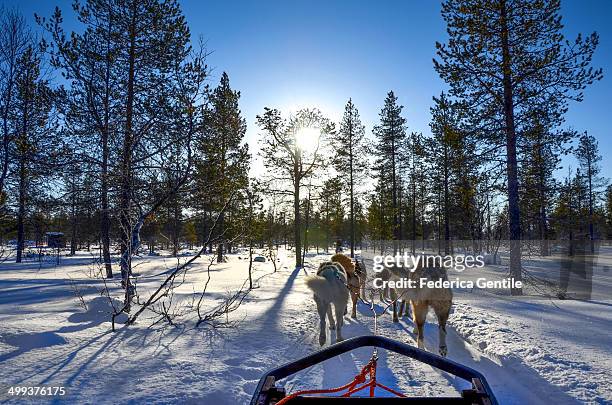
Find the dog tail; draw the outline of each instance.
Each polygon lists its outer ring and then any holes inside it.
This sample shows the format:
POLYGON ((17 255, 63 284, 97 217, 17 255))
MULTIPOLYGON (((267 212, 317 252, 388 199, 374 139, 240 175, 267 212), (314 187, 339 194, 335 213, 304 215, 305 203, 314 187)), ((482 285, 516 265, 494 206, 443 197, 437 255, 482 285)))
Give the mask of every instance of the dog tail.
POLYGON ((334 290, 331 281, 327 278, 322 276, 314 275, 305 278, 305 282, 307 287, 312 290, 314 294, 322 298, 326 301, 331 301, 334 296, 334 290))

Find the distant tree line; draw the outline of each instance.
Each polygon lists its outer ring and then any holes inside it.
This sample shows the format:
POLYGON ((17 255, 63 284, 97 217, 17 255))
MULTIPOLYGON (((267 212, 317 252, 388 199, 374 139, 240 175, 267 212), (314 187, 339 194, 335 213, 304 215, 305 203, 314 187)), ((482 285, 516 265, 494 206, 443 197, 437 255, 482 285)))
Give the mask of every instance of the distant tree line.
MULTIPOLYGON (((599 39, 596 33, 568 42, 563 38, 559 0, 472 0, 444 1, 441 12, 450 34, 446 43, 438 43, 433 67, 450 89, 432 98, 430 136, 410 131, 397 95, 391 90, 382 102, 378 121, 368 133, 351 98, 337 124, 315 108, 288 113, 268 107, 256 118, 265 173, 256 180, 249 177, 252 156, 245 138, 247 123, 239 108, 240 92, 232 88, 226 72, 213 84, 206 62, 208 54, 202 43, 193 40, 178 1, 89 0, 73 4, 80 31, 65 32, 62 12, 37 17, 37 27, 30 27, 16 11, 2 9, 0 23, 0 243, 14 240, 17 262, 22 261, 29 239, 42 246, 46 231, 63 231, 71 254, 82 249, 96 249, 106 277, 113 277, 119 269, 123 286, 130 289, 132 255, 163 249, 178 257, 182 249, 203 245, 220 262, 239 245, 260 247, 272 258, 281 244, 294 249, 298 268, 311 248, 327 252, 344 243, 352 256, 365 242, 393 241, 393 251, 415 250, 433 239, 440 252, 452 252, 458 240, 471 241, 471 249, 486 252, 496 240, 537 240, 542 254, 550 254, 549 240, 585 238, 591 240, 612 238, 612 189, 601 176, 602 162, 595 136, 569 128, 563 119, 571 101, 582 101, 584 89, 604 75, 590 64, 599 39), (577 164, 558 172, 568 155, 574 155, 577 164), (316 142, 306 147, 300 139, 315 136, 316 142)), ((510 272, 517 280, 521 277, 521 245, 510 244, 510 272)))

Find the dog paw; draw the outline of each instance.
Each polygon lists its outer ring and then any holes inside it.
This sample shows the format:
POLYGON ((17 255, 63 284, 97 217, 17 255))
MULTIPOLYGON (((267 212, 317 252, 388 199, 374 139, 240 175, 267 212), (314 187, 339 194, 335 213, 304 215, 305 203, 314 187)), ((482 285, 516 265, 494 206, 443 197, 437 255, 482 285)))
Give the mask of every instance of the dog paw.
POLYGON ((344 339, 344 338, 340 336, 341 337, 337 337, 336 341, 337 343, 343 341, 344 339))
POLYGON ((393 323, 398 323, 399 321, 400 320, 396 317, 393 317, 393 323))
POLYGON ((353 319, 357 319, 357 318, 356 314, 352 314, 351 317, 353 319))
POLYGON ((439 349, 439 354, 444 357, 446 357, 448 351, 446 346, 440 346, 439 349))
POLYGON ((319 337, 319 342, 321 347, 322 346, 324 345, 326 340, 326 336, 323 334, 322 333, 319 337))

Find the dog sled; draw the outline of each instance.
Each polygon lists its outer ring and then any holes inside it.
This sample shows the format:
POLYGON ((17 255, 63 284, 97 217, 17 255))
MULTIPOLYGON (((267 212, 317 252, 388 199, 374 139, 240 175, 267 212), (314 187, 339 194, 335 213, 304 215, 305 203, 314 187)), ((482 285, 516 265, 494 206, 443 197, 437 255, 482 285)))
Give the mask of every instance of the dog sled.
POLYGON ((448 404, 470 404, 497 405, 496 399, 484 376, 477 371, 453 361, 400 342, 380 336, 371 335, 352 338, 335 344, 296 361, 292 362, 270 371, 261 378, 250 403, 251 405, 344 404, 393 404, 397 403, 448 404), (462 391, 460 397, 412 397, 381 384, 376 378, 376 363, 378 359, 377 352, 379 347, 408 357, 449 373, 470 383, 471 387, 462 391), (374 352, 371 359, 353 379, 343 386, 324 389, 312 389, 288 393, 281 387, 276 385, 279 381, 304 369, 360 347, 375 347, 374 352), (376 397, 376 390, 395 396, 376 397), (354 396, 352 395, 367 392, 369 396, 354 396))

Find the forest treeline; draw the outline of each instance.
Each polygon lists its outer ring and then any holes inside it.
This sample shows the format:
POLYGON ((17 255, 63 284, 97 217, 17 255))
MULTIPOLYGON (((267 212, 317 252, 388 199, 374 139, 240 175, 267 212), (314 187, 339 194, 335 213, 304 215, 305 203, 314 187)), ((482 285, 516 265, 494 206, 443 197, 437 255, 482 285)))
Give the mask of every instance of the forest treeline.
MULTIPOLYGON (((397 95, 391 90, 382 102, 378 122, 367 132, 354 101, 348 100, 342 117, 326 117, 316 108, 290 112, 267 108, 248 124, 240 110, 240 92, 232 87, 225 72, 218 82, 211 80, 204 41, 192 37, 178 1, 138 0, 89 0, 72 5, 80 30, 68 33, 60 10, 49 16, 37 16, 34 26, 15 10, 2 9, 0 25, 0 204, 0 244, 14 246, 18 263, 32 246, 44 245, 46 232, 63 232, 71 255, 81 249, 96 250, 108 278, 120 271, 124 288, 130 285, 132 255, 166 249, 176 256, 184 249, 203 245, 223 262, 224 254, 247 244, 271 251, 283 243, 296 249, 296 266, 301 266, 306 249, 326 250, 345 243, 352 254, 364 241, 439 240, 447 252, 454 240, 495 240, 612 239, 612 189, 601 175, 602 161, 596 137, 585 128, 575 129, 563 119, 571 103, 582 101, 584 89, 604 76, 591 63, 599 40, 596 33, 567 41, 563 36, 559 0, 444 1, 441 12, 450 36, 446 43, 437 43, 433 67, 449 88, 433 97, 429 135, 410 131, 397 95), (255 124, 260 134, 257 157, 264 162, 265 172, 252 174, 251 165, 255 156, 245 139, 247 125, 255 124), (318 137, 317 143, 306 145, 303 136, 318 137)), ((520 279, 521 246, 511 245, 510 273, 520 279)), ((541 254, 548 254, 550 247, 543 242, 541 254)))

